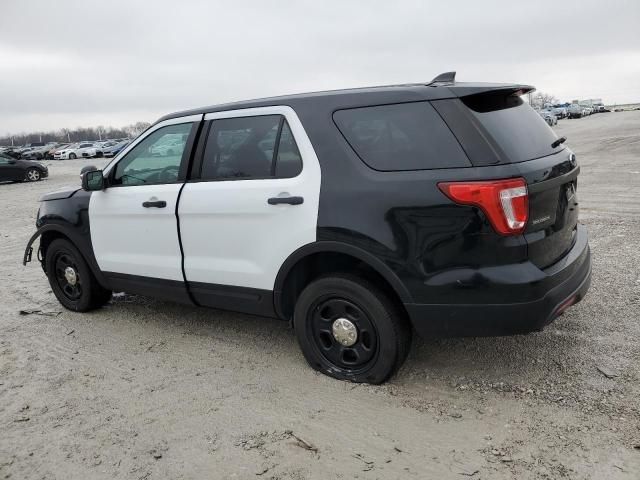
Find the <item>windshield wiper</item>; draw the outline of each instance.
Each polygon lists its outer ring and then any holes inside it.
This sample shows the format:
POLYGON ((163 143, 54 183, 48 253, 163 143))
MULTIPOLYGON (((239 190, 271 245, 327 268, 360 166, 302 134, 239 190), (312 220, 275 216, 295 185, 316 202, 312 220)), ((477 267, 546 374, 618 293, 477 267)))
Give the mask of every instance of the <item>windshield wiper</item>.
POLYGON ((551 145, 552 148, 556 148, 557 147, 566 141, 568 139, 564 136, 563 136, 554 141, 551 145))

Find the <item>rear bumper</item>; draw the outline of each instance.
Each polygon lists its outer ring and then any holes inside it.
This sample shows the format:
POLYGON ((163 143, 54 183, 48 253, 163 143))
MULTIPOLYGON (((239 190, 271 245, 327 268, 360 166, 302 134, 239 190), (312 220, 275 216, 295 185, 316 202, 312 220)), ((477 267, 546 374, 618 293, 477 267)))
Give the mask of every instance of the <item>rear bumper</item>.
MULTIPOLYGON (((506 303, 468 304, 405 304, 406 309, 418 333, 422 336, 493 336, 519 334, 541 330, 555 319, 568 307, 580 301, 586 294, 590 286, 591 276, 591 261, 587 235, 584 227, 580 226, 574 247, 557 263, 543 270, 537 270, 541 274, 528 285, 528 278, 516 278, 508 274, 504 278, 512 278, 512 284, 505 282, 499 285, 493 284, 490 288, 500 290, 506 303), (514 303, 509 303, 509 298, 513 298, 513 292, 527 287, 540 296, 532 300, 514 303)), ((530 263, 523 271, 523 277, 530 268, 530 263)), ((460 297, 464 297, 462 290, 460 297)))

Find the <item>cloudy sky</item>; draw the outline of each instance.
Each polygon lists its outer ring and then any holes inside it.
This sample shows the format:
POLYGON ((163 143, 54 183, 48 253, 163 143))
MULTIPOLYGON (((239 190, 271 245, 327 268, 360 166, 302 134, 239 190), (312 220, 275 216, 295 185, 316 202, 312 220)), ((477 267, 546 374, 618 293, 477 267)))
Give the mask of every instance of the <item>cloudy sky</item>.
POLYGON ((603 98, 606 103, 640 102, 640 0, 517 1, 319 0, 231 0, 225 1, 199 0, 0 0, 0 134, 66 127, 127 124, 138 120, 153 121, 162 114, 186 108, 243 99, 297 92, 356 86, 427 81, 442 71, 457 70, 459 80, 529 83, 566 101, 576 98, 603 98))

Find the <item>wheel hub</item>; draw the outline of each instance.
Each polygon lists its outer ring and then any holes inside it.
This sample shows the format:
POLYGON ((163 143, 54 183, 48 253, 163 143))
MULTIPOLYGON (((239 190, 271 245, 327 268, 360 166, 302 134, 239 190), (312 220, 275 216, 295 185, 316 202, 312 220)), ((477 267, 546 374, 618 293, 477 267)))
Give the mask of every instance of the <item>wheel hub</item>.
POLYGON ((358 338, 358 334, 356 326, 349 320, 345 318, 337 318, 332 325, 332 333, 335 340, 342 345, 348 347, 353 346, 356 342, 358 338))
POLYGON ((73 267, 69 266, 67 266, 64 271, 64 275, 66 280, 69 285, 74 286, 76 285, 77 281, 77 274, 73 267))

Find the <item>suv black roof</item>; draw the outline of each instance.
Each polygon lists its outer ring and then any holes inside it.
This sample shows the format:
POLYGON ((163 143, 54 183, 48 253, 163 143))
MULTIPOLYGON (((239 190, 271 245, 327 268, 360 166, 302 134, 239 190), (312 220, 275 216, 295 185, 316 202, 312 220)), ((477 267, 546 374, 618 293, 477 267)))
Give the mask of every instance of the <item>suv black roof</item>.
POLYGON ((517 84, 454 82, 455 71, 437 76, 431 83, 378 86, 334 90, 295 94, 227 103, 171 113, 160 118, 156 123, 169 119, 185 116, 202 114, 230 110, 279 105, 287 105, 293 107, 300 104, 309 105, 315 103, 340 103, 342 108, 346 108, 358 106, 364 103, 375 104, 385 104, 461 97, 489 91, 503 90, 507 92, 522 94, 535 90, 533 86, 517 84))

